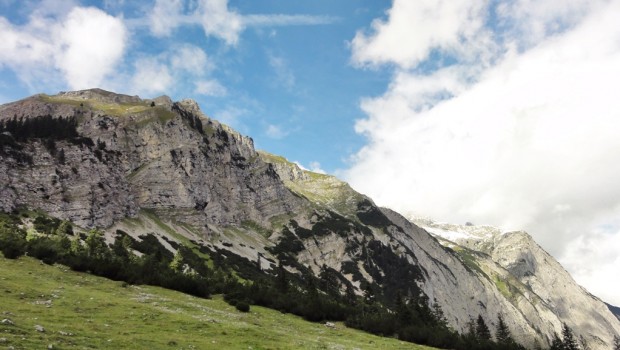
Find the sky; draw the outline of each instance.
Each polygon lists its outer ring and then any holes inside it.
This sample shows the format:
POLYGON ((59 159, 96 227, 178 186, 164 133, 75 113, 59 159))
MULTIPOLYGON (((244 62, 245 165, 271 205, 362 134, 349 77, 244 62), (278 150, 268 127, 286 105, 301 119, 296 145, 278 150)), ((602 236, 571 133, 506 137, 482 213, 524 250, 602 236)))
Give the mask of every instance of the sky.
POLYGON ((620 305, 620 136, 620 24, 620 0, 415 0, 298 0, 171 0, 139 1, 117 0, 0 0, 0 104, 32 95, 98 87, 147 99, 166 94, 175 100, 194 98, 208 116, 223 122, 254 139, 257 148, 284 156, 310 170, 335 174, 380 204, 404 213, 454 223, 490 224, 508 230, 525 230, 562 263, 580 284, 609 303, 620 305))

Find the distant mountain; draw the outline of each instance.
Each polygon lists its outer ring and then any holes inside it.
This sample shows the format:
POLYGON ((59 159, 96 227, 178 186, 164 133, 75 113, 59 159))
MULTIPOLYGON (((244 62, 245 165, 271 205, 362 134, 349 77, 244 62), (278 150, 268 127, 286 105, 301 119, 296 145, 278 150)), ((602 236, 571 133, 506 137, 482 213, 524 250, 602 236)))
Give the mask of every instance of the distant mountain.
MULTIPOLYGON (((606 304, 589 293, 575 282, 567 271, 550 255, 539 246, 527 233, 522 231, 506 232, 491 226, 459 225, 433 222, 432 220, 411 218, 412 220, 437 238, 445 246, 457 251, 469 251, 483 272, 498 282, 498 287, 521 312, 536 313, 548 323, 565 323, 583 337, 590 348, 608 346, 601 342, 598 334, 617 332, 617 324, 606 311, 606 304), (588 324, 587 328, 582 326, 588 324)), ((612 312, 620 310, 610 308, 612 312)))
MULTIPOLYGON (((256 289, 267 279, 279 278, 284 291, 293 282, 305 297, 334 300, 356 297, 385 315, 421 320, 427 317, 432 324, 443 318, 452 329, 465 334, 478 317, 494 330, 500 314, 515 339, 528 347, 547 346, 565 322, 592 349, 608 349, 615 334, 620 334, 620 323, 603 303, 578 286, 561 266, 524 232, 503 233, 489 227, 446 225, 410 220, 391 210, 381 208, 334 177, 303 170, 281 157, 254 150, 253 140, 204 115, 193 100, 174 102, 164 96, 151 100, 94 89, 53 95, 38 95, 0 106, 0 209, 8 213, 28 209, 73 223, 84 239, 89 228, 103 229, 107 243, 124 240, 118 249, 132 248, 137 256, 146 255, 170 265, 185 252, 193 257, 182 270, 200 276, 195 259, 201 259, 214 275, 230 270, 240 279, 254 282, 256 289), (158 245, 164 248, 145 249, 148 245, 158 245)), ((364 310, 355 321, 368 329, 386 326, 385 321, 370 325, 374 313, 364 310)), ((429 340, 428 334, 419 334, 421 327, 400 328, 400 338, 429 340)), ((22 219, 20 226, 31 227, 31 234, 39 234, 31 218, 22 219)), ((382 333, 393 335, 392 327, 382 333)))
POLYGON ((620 320, 620 307, 615 306, 608 304, 606 304, 610 311, 620 320))

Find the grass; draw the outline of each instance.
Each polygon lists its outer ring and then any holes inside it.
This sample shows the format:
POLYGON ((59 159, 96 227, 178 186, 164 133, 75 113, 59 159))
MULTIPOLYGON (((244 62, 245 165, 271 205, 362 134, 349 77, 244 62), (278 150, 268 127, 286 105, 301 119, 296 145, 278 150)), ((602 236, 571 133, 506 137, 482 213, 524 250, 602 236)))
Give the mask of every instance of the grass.
POLYGON ((3 347, 11 346, 17 349, 44 349, 51 345, 55 349, 355 349, 432 349, 388 338, 383 338, 347 328, 338 322, 334 330, 321 324, 307 322, 298 317, 259 307, 252 306, 249 313, 238 312, 219 297, 207 300, 160 288, 147 286, 125 286, 121 283, 82 273, 73 272, 62 266, 48 266, 26 256, 14 261, 0 257, 0 319, 9 318, 15 325, 0 324, 0 335, 3 347), (34 330, 36 325, 45 327, 45 333, 34 330))
POLYGON ((141 127, 151 122, 156 121, 164 123, 173 118, 175 114, 168 110, 159 106, 152 107, 145 101, 134 103, 109 103, 98 101, 94 99, 84 99, 79 97, 61 96, 51 96, 42 94, 38 97, 43 101, 51 103, 64 104, 71 105, 79 109, 99 111, 112 116, 122 116, 139 114, 148 112, 149 116, 136 124, 141 127))
POLYGON ((260 234, 262 236, 266 238, 270 237, 273 232, 270 230, 251 220, 245 220, 241 222, 242 227, 243 227, 260 234))
MULTIPOLYGON (((520 298, 525 298, 524 291, 527 291, 529 289, 523 283, 511 275, 503 277, 496 275, 493 280, 495 284, 498 289, 507 300, 516 305, 516 304, 520 298)), ((528 301, 535 305, 539 301, 539 297, 536 295, 532 295, 531 298, 528 298, 528 301)))
POLYGON ((511 300, 513 296, 509 287, 507 283, 498 276, 495 276, 493 280, 497 288, 500 292, 507 300, 511 300))
POLYGON ((477 260, 475 256, 476 252, 473 251, 466 248, 463 248, 459 246, 453 248, 456 253, 460 256, 462 261, 466 267, 473 271, 477 272, 489 280, 491 280, 487 273, 482 269, 477 260))
POLYGON ((57 96, 41 95, 40 99, 46 102, 55 103, 67 104, 88 109, 98 110, 105 113, 118 116, 138 113, 146 111, 150 109, 150 105, 145 102, 131 104, 121 103, 105 103, 92 99, 72 98, 68 96, 57 96))
MULTIPOLYGON (((345 216, 352 216, 353 218, 357 208, 357 203, 364 198, 352 189, 349 185, 333 176, 304 170, 307 179, 303 179, 292 181, 285 180, 284 183, 293 192, 307 199, 312 203, 317 204, 321 207, 327 207, 345 216)), ((266 163, 281 164, 290 167, 296 167, 297 165, 288 161, 283 157, 274 155, 263 151, 258 151, 260 156, 266 163)))

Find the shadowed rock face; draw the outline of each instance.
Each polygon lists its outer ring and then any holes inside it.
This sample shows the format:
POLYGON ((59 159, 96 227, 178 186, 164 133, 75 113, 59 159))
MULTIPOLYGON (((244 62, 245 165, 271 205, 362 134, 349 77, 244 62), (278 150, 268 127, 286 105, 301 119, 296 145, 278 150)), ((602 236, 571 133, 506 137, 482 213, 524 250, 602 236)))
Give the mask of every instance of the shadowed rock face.
MULTIPOLYGON (((468 226, 472 234, 462 241, 439 241, 425 230, 392 211, 376 207, 371 201, 334 177, 305 171, 281 157, 255 151, 253 141, 203 114, 194 100, 171 101, 166 95, 150 100, 93 89, 50 96, 38 95, 0 107, 0 123, 11 122, 15 131, 0 135, 0 210, 11 211, 20 207, 36 208, 86 228, 103 228, 111 240, 117 228, 134 234, 149 233, 180 244, 179 235, 210 248, 225 250, 251 261, 257 261, 263 270, 274 268, 279 257, 274 248, 282 247, 282 237, 287 235, 295 244, 295 251, 286 252, 296 260, 286 269, 295 272, 294 265, 307 267, 317 275, 324 265, 336 271, 352 283, 358 294, 362 281, 376 283, 388 297, 398 290, 423 294, 441 306, 450 325, 456 330, 465 331, 470 319, 481 315, 493 329, 498 313, 502 315, 516 339, 529 346, 537 342, 544 346, 565 322, 586 339, 592 349, 603 349, 620 330, 620 324, 603 304, 576 284, 558 263, 524 233, 503 234, 495 228, 468 226), (75 128, 75 133, 56 130, 59 125, 75 128), (30 120, 29 128, 44 128, 40 130, 20 130, 30 120), (144 213, 155 213, 156 220, 144 213)), ((438 229, 421 223, 432 232, 438 229)))

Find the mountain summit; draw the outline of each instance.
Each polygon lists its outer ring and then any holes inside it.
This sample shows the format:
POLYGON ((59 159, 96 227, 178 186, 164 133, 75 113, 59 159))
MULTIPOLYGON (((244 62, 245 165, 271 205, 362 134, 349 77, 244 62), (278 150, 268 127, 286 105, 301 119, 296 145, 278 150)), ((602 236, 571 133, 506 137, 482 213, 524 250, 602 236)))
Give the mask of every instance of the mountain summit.
MULTIPOLYGON (((102 230, 108 243, 127 237, 134 242, 154 242, 165 248, 159 255, 177 255, 187 247, 211 264, 222 264, 243 279, 259 284, 263 276, 288 276, 309 285, 315 278, 326 283, 316 288, 324 295, 363 297, 369 303, 376 299, 398 314, 401 300, 425 304, 422 310, 437 308, 450 328, 462 333, 470 331, 476 317, 492 327, 498 326, 498 314, 516 340, 527 347, 548 346, 567 324, 579 339, 591 349, 609 349, 615 335, 620 333, 620 323, 604 304, 575 283, 567 272, 524 232, 502 233, 490 228, 445 226, 424 222, 412 222, 394 211, 377 207, 373 201, 332 176, 305 171, 281 157, 254 150, 253 140, 204 115, 194 100, 173 101, 165 96, 150 100, 94 89, 50 95, 41 94, 0 106, 0 209, 6 213, 29 209, 73 224, 77 233, 96 228, 102 230)), ((135 247, 136 254, 148 254, 135 247)))

